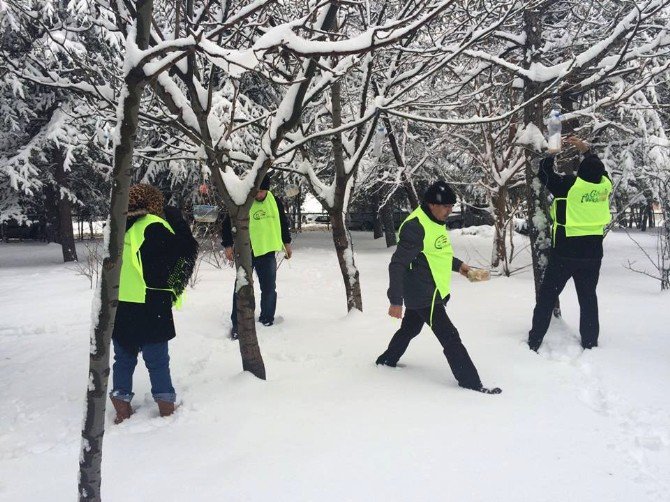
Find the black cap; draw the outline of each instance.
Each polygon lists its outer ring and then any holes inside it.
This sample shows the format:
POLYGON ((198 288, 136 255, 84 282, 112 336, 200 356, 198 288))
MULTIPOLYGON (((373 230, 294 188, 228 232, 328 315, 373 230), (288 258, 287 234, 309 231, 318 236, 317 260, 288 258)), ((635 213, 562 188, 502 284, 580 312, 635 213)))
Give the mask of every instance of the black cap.
POLYGON ((604 165, 598 157, 594 155, 586 155, 580 164, 577 175, 586 181, 592 183, 599 183, 602 177, 606 172, 604 165))
POLYGON ((259 190, 269 190, 271 181, 271 178, 269 174, 266 174, 261 183, 259 187, 259 190))
POLYGON ((443 181, 437 181, 428 188, 424 194, 423 200, 425 203, 440 204, 444 205, 451 204, 455 204, 457 200, 455 193, 447 183, 443 181))

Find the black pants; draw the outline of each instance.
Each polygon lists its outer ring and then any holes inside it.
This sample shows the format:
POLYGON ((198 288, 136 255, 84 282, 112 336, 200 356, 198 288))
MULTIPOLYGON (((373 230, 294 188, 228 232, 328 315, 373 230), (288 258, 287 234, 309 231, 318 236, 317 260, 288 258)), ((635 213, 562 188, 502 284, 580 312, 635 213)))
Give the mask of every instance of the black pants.
MULTIPOLYGON (((264 321, 273 322, 275 315, 277 298, 276 287, 276 272, 277 268, 275 252, 271 252, 257 257, 252 257, 252 267, 256 272, 261 290, 260 309, 259 320, 264 321)), ((237 296, 234 292, 231 319, 233 327, 237 328, 237 296)))
MULTIPOLYGON (((443 305, 437 303, 434 308, 431 329, 438 339, 455 378, 462 387, 477 389, 482 386, 478 373, 466 349, 462 343, 457 330, 450 320, 443 305)), ((419 334, 424 324, 430 324, 431 307, 421 309, 407 309, 403 318, 400 329, 393 335, 386 352, 386 360, 395 364, 405 352, 411 340, 419 334)))
POLYGON ((539 292, 538 300, 533 313, 532 327, 529 333, 529 346, 539 347, 548 329, 556 301, 569 279, 573 277, 580 307, 580 332, 583 348, 591 348, 597 346, 599 331, 598 307, 596 291, 602 259, 580 259, 566 258, 555 255, 551 255, 539 292))

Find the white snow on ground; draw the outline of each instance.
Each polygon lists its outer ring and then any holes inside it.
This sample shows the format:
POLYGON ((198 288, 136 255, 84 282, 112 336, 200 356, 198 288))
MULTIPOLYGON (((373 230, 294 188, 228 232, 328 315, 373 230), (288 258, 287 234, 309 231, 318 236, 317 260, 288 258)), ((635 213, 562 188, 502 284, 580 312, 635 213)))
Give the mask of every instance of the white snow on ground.
MULTIPOLYGON (((533 307, 532 279, 528 268, 509 278, 495 277, 488 283, 471 284, 457 276, 448 310, 487 385, 502 386, 502 396, 483 395, 457 388, 435 336, 426 328, 412 343, 399 368, 376 368, 374 362, 400 324, 386 315, 387 266, 391 252, 367 233, 355 233, 356 260, 361 272, 365 312, 347 315, 343 286, 329 233, 308 231, 296 237, 294 259, 281 265, 278 281, 280 323, 270 328, 256 325, 269 379, 264 382, 242 372, 238 344, 227 338, 234 271, 204 268, 196 289, 189 291, 183 312, 176 313, 178 337, 170 343, 173 378, 182 405, 173 417, 161 419, 150 396, 147 372, 140 361, 135 380, 137 414, 116 427, 109 408, 103 458, 103 496, 104 500, 143 501, 223 500, 232 501, 670 501, 670 343, 670 295, 658 293, 658 283, 622 268, 628 258, 643 260, 642 252, 621 232, 608 235, 600 284, 601 347, 583 354, 578 341, 578 306, 572 282, 561 297, 565 320, 554 321, 538 356, 524 346, 533 307)), ((0 247, 0 501, 67 501, 76 496, 80 428, 87 376, 91 291, 86 280, 62 263, 59 246, 13 242, 0 247)), ((457 257, 482 266, 490 255, 490 229, 452 233, 457 257)), ((653 235, 635 235, 650 252, 656 248, 653 235)), ((519 259, 519 267, 529 261, 526 251, 519 259)))

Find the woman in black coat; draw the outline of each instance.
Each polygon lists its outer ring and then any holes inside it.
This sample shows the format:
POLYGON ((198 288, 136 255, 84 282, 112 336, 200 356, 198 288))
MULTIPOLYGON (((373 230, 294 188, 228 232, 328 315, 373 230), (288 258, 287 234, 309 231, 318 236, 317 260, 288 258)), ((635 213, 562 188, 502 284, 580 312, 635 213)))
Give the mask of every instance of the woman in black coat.
MULTIPOLYGON (((163 196, 158 189, 149 185, 133 185, 130 189, 130 195, 125 246, 129 246, 129 235, 134 231, 137 238, 144 226, 143 239, 139 251, 142 275, 146 288, 143 302, 124 301, 124 276, 122 271, 121 291, 112 338, 114 347, 113 386, 110 397, 117 413, 115 424, 120 422, 132 415, 132 378, 139 352, 141 352, 150 376, 153 397, 157 404, 161 416, 168 416, 174 412, 176 396, 171 379, 169 366, 168 341, 176 336, 172 312, 172 305, 182 293, 191 275, 197 254, 198 245, 191 233, 178 208, 163 206, 163 196)), ((124 260, 121 268, 132 267, 130 260, 124 260)))

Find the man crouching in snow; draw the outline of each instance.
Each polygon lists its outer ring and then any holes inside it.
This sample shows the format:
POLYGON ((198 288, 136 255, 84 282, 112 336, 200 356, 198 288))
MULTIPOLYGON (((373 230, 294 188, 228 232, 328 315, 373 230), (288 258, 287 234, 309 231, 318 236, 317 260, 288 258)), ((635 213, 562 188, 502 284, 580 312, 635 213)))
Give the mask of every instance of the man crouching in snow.
POLYGON ((412 338, 418 335, 425 322, 429 325, 443 347, 445 355, 459 386, 489 394, 500 394, 501 388, 485 388, 471 359, 459 336, 458 331, 447 316, 445 305, 450 296, 451 274, 452 270, 477 281, 477 271, 453 256, 453 251, 446 226, 446 222, 456 200, 456 195, 446 182, 438 181, 429 187, 425 193, 422 204, 405 219, 400 228, 397 248, 392 257, 389 267, 390 284, 387 295, 390 301, 389 315, 402 320, 401 327, 393 336, 386 351, 376 359, 376 364, 394 367, 407 348, 412 338), (407 310, 403 318, 403 298, 407 310))

